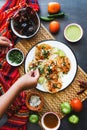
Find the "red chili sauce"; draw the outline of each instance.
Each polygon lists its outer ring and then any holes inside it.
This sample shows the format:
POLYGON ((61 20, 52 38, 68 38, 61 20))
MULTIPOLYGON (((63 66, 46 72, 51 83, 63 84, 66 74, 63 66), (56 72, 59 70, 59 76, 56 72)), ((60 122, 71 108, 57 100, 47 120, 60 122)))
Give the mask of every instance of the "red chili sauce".
POLYGON ((53 128, 57 126, 58 124, 58 119, 56 115, 52 113, 47 114, 44 118, 44 122, 45 126, 49 128, 53 128))

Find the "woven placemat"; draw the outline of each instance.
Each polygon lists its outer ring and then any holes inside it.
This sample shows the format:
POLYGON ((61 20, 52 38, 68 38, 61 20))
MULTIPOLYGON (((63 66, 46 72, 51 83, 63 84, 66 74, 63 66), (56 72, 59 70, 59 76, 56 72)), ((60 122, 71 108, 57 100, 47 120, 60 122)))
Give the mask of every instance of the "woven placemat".
MULTIPOLYGON (((65 101, 69 101, 75 97, 77 97, 83 101, 84 100, 87 98, 87 91, 84 91, 82 94, 78 95, 77 96, 77 92, 81 91, 80 90, 80 89, 79 85, 78 80, 85 80, 83 81, 87 80, 87 76, 85 72, 78 66, 78 70, 76 76, 74 80, 67 88, 62 91, 59 92, 55 94, 53 94, 42 92, 36 89, 35 89, 31 91, 36 91, 43 95, 44 99, 44 106, 41 112, 40 111, 40 116, 42 116, 45 112, 49 111, 53 111, 57 112, 61 119, 64 115, 61 112, 60 108, 60 104, 65 101)), ((42 24, 39 31, 32 39, 24 39, 20 41, 16 44, 16 47, 21 49, 24 52, 25 56, 32 47, 34 45, 39 42, 43 40, 51 39, 55 39, 54 38, 47 30, 42 24)), ((23 65, 19 67, 19 70, 22 76, 24 73, 24 63, 23 65)))

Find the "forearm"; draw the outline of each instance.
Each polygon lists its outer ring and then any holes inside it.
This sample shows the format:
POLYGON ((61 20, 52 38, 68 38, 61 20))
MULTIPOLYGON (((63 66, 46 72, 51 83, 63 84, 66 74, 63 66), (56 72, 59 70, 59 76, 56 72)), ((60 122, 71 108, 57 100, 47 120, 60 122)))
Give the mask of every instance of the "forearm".
POLYGON ((0 117, 1 117, 10 105, 19 93, 24 90, 34 88, 36 87, 39 76, 39 72, 37 69, 36 71, 32 71, 26 74, 17 80, 5 94, 0 97, 0 117))
POLYGON ((13 86, 12 84, 12 86, 5 94, 0 97, 0 119, 4 113, 11 104, 18 94, 19 94, 20 90, 20 83, 19 85, 17 81, 13 86))

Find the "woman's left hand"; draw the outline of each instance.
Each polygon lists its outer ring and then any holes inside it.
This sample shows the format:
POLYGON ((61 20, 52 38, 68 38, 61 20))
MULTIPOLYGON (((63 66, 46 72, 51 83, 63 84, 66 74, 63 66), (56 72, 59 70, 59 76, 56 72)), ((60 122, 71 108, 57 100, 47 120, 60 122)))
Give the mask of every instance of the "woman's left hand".
POLYGON ((9 51, 8 50, 12 47, 12 45, 11 41, 7 38, 3 36, 0 36, 0 53, 5 54, 9 51))

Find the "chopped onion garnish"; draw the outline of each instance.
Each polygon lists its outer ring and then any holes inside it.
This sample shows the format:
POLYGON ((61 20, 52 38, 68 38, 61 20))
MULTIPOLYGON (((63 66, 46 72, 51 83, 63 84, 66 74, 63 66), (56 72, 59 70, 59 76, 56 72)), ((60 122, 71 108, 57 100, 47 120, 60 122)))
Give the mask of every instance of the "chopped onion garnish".
POLYGON ((31 96, 29 102, 30 106, 37 107, 41 102, 40 97, 35 95, 36 96, 31 96))

